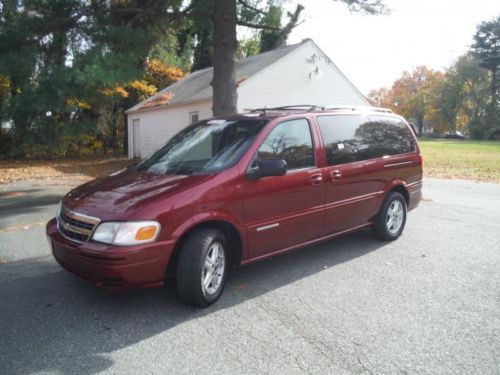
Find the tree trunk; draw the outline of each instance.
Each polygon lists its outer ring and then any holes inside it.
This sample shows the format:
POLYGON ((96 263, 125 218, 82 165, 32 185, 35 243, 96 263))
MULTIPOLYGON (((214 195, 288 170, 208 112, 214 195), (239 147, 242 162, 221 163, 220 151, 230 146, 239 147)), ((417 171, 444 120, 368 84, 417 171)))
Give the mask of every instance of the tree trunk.
POLYGON ((424 123, 424 116, 423 114, 419 114, 416 116, 418 131, 419 136, 422 136, 424 123))
POLYGON ((498 104, 497 101, 497 70, 492 70, 492 77, 490 89, 492 102, 496 105, 498 104))
POLYGON ((235 73, 234 59, 237 47, 236 28, 237 17, 236 0, 215 0, 215 5, 213 18, 214 30, 214 51, 213 56, 214 60, 213 79, 211 83, 213 90, 213 103, 212 110, 214 116, 232 114, 237 112, 237 87, 235 73))

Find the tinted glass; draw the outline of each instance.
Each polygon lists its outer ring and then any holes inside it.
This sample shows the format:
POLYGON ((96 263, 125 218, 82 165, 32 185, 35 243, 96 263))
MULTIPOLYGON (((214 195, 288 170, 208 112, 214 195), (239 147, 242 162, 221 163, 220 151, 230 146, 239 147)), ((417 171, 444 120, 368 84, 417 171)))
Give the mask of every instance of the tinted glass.
POLYGON ((318 116, 317 120, 319 124, 321 133, 325 144, 328 164, 333 165, 365 160, 381 157, 387 155, 393 155, 405 153, 415 150, 415 143, 406 124, 400 119, 383 116, 373 116, 367 117, 354 115, 350 116, 318 116))
POLYGON ((235 121, 223 120, 214 120, 202 121, 188 127, 176 135, 163 147, 146 159, 138 166, 138 170, 159 174, 178 174, 211 173, 225 169, 239 161, 242 156, 248 149, 257 135, 267 122, 266 120, 252 120, 235 121))
POLYGON ((259 149, 256 156, 261 159, 270 158, 280 158, 286 160, 288 169, 299 169, 314 166, 314 158, 313 145, 308 121, 304 119, 298 119, 281 123, 273 129, 259 149))
POLYGON ((398 118, 386 116, 375 116, 369 116, 370 125, 367 125, 368 129, 357 129, 362 132, 366 140, 371 144, 371 148, 376 149, 378 154, 387 155, 395 155, 407 153, 415 151, 416 147, 415 141, 410 129, 405 122, 398 118))

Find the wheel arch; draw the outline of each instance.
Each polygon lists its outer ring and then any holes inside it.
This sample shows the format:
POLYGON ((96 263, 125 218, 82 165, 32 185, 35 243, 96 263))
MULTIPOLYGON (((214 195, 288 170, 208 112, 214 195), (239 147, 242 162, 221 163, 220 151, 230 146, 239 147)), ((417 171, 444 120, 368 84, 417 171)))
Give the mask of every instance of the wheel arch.
POLYGON ((406 206, 408 207, 410 202, 410 197, 409 193, 407 189, 403 183, 399 183, 397 184, 396 184, 389 189, 386 195, 386 197, 389 193, 394 192, 398 192, 404 196, 406 202, 406 206))
POLYGON ((192 223, 177 231, 175 244, 167 266, 167 275, 171 275, 175 273, 176 266, 182 246, 185 241, 191 233, 201 228, 215 228, 224 232, 228 240, 230 249, 230 258, 232 266, 239 266, 243 257, 245 245, 245 240, 244 236, 235 224, 226 218, 219 218, 214 217, 210 218, 206 218, 192 223))

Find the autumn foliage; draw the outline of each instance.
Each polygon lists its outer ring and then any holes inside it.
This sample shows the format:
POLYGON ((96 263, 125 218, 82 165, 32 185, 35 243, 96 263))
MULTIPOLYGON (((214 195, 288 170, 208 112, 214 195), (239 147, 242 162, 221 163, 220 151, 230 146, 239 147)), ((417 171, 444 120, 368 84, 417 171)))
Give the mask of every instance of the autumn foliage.
POLYGON ((419 133, 422 134, 424 124, 430 124, 434 130, 435 135, 459 131, 474 138, 483 138, 494 137, 498 129, 487 122, 488 108, 488 90, 490 78, 485 70, 480 67, 478 61, 470 54, 463 55, 451 66, 443 72, 430 69, 424 66, 417 67, 411 72, 405 71, 393 84, 389 89, 385 87, 369 92, 369 99, 372 104, 379 107, 389 108, 395 112, 404 116, 415 124, 419 133))
POLYGON ((155 58, 151 58, 146 63, 146 67, 145 71, 144 80, 158 89, 164 88, 184 77, 186 73, 178 67, 173 66, 169 66, 164 63, 159 59, 155 58))
POLYGON ((481 139, 486 138, 495 139, 500 138, 500 95, 498 89, 499 85, 500 51, 500 17, 479 25, 470 51, 457 59, 453 64, 442 72, 433 70, 423 66, 418 67, 410 72, 403 72, 402 76, 393 83, 392 87, 373 90, 368 96, 373 105, 390 108, 415 122, 421 134, 424 123, 430 123, 437 133, 461 131, 473 138, 481 139))

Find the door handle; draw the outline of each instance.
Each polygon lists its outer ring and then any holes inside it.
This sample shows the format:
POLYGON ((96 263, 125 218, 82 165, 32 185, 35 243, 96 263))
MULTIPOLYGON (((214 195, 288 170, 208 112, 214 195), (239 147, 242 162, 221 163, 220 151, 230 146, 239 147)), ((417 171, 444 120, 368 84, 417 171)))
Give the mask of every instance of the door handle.
POLYGON ((341 171, 337 170, 334 170, 330 172, 330 175, 333 180, 337 180, 341 178, 342 176, 342 175, 341 171))
POLYGON ((318 174, 310 176, 310 180, 313 186, 314 185, 318 185, 322 183, 323 178, 321 174, 318 174))

